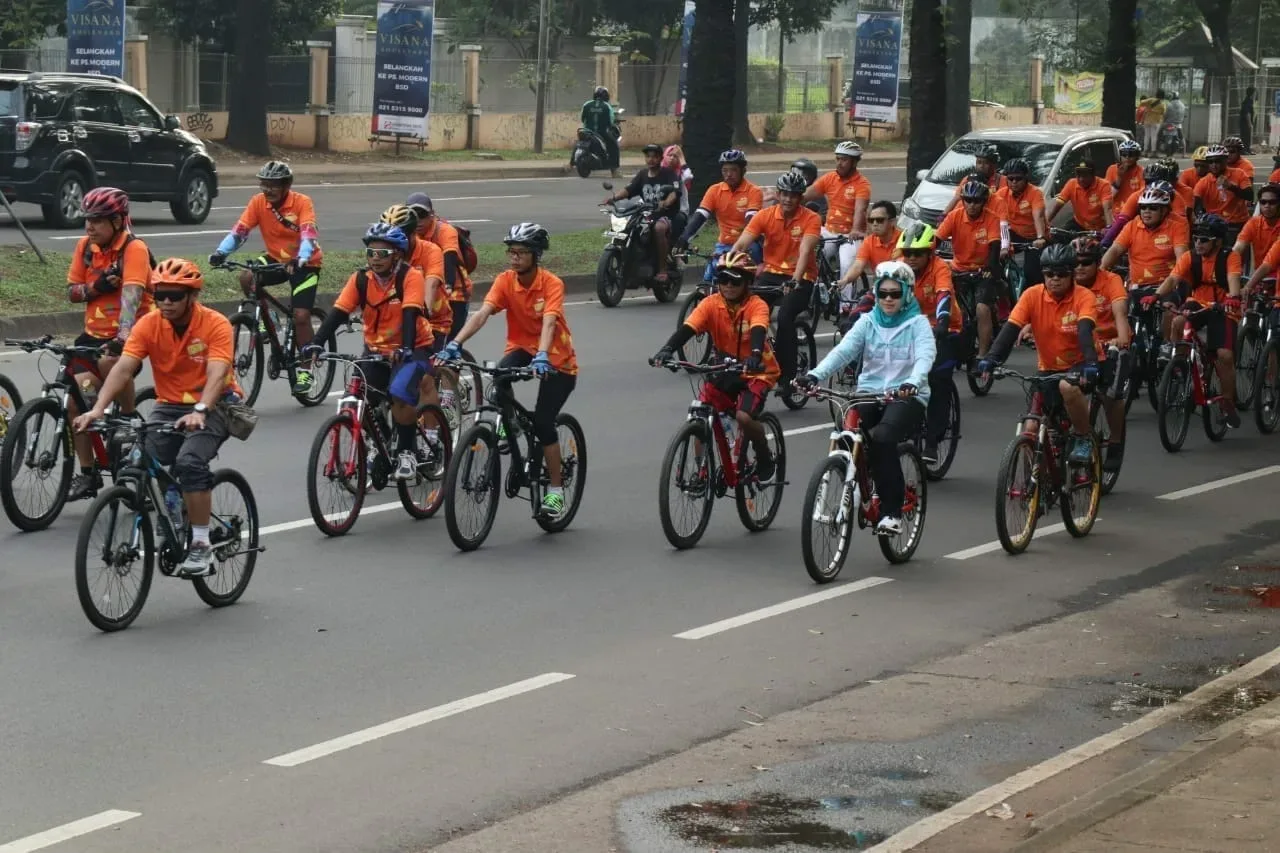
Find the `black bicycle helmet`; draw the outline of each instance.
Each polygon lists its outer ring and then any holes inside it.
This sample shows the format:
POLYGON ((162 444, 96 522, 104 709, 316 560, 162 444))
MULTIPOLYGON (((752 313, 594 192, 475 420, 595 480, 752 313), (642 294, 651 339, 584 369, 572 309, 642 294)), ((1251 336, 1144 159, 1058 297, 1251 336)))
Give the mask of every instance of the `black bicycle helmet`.
POLYGON ((1096 261, 1100 259, 1102 252, 1099 241, 1093 235, 1083 235, 1075 238, 1070 245, 1077 261, 1087 260, 1096 261))
POLYGON ((1005 163, 1002 171, 1007 176, 1028 176, 1030 173, 1030 165, 1024 158, 1014 158, 1005 163))
POLYGON ((806 185, 812 185, 818 178, 818 169, 816 165, 813 161, 807 158, 801 158, 794 161, 791 165, 790 169, 802 175, 806 182, 806 185))
POLYGON ((780 192, 803 194, 807 188, 806 179, 796 172, 788 171, 780 174, 776 182, 776 189, 780 192))
POLYGON ((1207 237, 1219 240, 1225 240, 1228 232, 1228 224, 1224 219, 1216 214, 1202 214, 1196 218, 1192 230, 1192 235, 1196 237, 1207 237))
POLYGON ((990 193, 989 187, 981 180, 975 177, 970 177, 962 184, 959 196, 962 201, 986 201, 990 193))
POLYGON ((262 181, 280 181, 288 183, 292 182, 294 176, 289 165, 282 161, 272 160, 263 165, 257 174, 257 180, 262 181))
POLYGON ((1041 251, 1040 264, 1043 271, 1073 271, 1077 259, 1076 250, 1071 244, 1050 244, 1041 251))
POLYGON ((1000 161, 1000 156, 999 149, 994 145, 987 145, 982 147, 975 156, 975 160, 985 160, 994 165, 999 165, 1000 161))
POLYGON ((522 222, 510 227, 507 237, 503 241, 507 246, 516 245, 522 245, 531 249, 536 259, 540 259, 543 253, 549 249, 549 234, 547 230, 537 223, 529 222, 522 222))

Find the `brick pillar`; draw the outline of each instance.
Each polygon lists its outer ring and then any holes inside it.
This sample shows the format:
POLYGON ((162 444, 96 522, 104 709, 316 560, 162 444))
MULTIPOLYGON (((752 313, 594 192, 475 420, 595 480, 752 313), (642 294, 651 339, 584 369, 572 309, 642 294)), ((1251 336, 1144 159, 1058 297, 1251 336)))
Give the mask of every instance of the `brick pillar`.
POLYGON ((598 45, 594 47, 595 59, 595 72, 596 86, 603 86, 609 90, 611 102, 615 105, 620 104, 621 100, 619 90, 619 65, 621 48, 613 45, 598 45))
POLYGON ((480 148, 480 118, 481 117, 479 63, 482 46, 473 44, 464 44, 459 47, 463 57, 463 108, 467 115, 467 124, 466 145, 467 149, 480 148))
POLYGON ((127 82, 144 95, 148 92, 148 58, 147 54, 148 36, 144 35, 128 39, 125 46, 124 67, 124 76, 127 82))
POLYGON ((828 105, 828 109, 832 114, 834 133, 835 139, 844 137, 843 76, 843 54, 832 54, 824 57, 827 63, 828 105))

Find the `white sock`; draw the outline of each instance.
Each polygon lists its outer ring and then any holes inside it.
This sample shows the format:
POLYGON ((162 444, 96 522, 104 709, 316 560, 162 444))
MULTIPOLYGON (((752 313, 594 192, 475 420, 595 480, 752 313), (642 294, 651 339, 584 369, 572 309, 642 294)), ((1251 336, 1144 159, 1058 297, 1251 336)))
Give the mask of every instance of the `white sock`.
POLYGON ((562 487, 549 486, 547 490, 548 494, 552 494, 557 495, 563 498, 564 494, 564 488, 562 487))
POLYGON ((192 538, 193 544, 197 543, 206 544, 210 544, 209 525, 192 525, 192 538))

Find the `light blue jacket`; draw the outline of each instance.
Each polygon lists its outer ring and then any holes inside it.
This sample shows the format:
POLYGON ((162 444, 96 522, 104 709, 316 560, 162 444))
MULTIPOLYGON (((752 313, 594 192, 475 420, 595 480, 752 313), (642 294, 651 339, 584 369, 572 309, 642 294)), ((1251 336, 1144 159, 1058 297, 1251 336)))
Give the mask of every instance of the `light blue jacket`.
POLYGON ((810 372, 823 383, 833 374, 860 358, 863 364, 856 391, 864 393, 886 394, 905 384, 912 384, 919 390, 915 400, 926 406, 929 398, 928 374, 936 358, 936 343, 929 319, 923 315, 918 315, 896 327, 885 327, 876 323, 871 314, 864 314, 837 346, 810 372))

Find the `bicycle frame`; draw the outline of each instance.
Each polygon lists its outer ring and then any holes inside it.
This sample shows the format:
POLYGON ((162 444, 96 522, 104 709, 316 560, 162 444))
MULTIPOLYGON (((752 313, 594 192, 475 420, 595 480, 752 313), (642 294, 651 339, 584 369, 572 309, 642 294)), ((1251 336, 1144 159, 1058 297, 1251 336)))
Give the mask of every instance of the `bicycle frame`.
MULTIPOLYGON (((47 336, 39 341, 7 341, 6 344, 17 345, 30 352, 39 349, 61 356, 60 373, 56 379, 42 383, 41 398, 55 398, 58 402, 60 411, 56 425, 57 432, 66 436, 66 452, 69 458, 75 455, 73 437, 68 427, 68 400, 74 402, 78 412, 85 413, 91 409, 84 394, 75 379, 77 365, 83 366, 85 372, 97 373, 96 360, 99 354, 96 349, 85 347, 63 346, 51 343, 51 337, 47 336)), ((100 434, 95 432, 90 434, 92 452, 97 466, 105 471, 111 466, 108 449, 100 434)), ((37 442, 29 442, 24 463, 29 467, 36 466, 37 442)))
POLYGON ((1206 369, 1205 364, 1209 365, 1208 369, 1216 369, 1216 352, 1213 359, 1209 359, 1205 352, 1206 344, 1200 340, 1198 333, 1193 327, 1190 318, 1193 313, 1182 309, 1179 313, 1184 317, 1181 339, 1175 351, 1175 357, 1185 357, 1191 366, 1192 400, 1196 406, 1207 406, 1220 397, 1210 398, 1207 394, 1206 369))
MULTIPOLYGON (((711 404, 695 399, 689 406, 687 421, 699 420, 705 423, 710 430, 718 456, 720 469, 723 473, 726 490, 736 488, 739 484, 739 473, 736 467, 735 457, 743 439, 740 431, 733 446, 729 447, 728 438, 719 416, 730 412, 718 412, 711 404)), ((716 463, 712 462, 709 473, 714 481, 716 463)))
MULTIPOLYGON (((371 438, 376 458, 391 459, 388 436, 385 432, 381 418, 374 415, 381 412, 381 404, 370 401, 368 383, 359 364, 380 362, 384 359, 339 357, 335 360, 345 361, 353 368, 346 382, 344 392, 337 402, 337 413, 349 419, 354 445, 359 446, 371 438)), ((330 456, 325 468, 325 476, 332 476, 341 466, 343 479, 349 481, 357 475, 359 455, 354 455, 349 463, 344 464, 339 457, 339 443, 335 440, 330 450, 330 456)))

